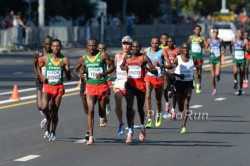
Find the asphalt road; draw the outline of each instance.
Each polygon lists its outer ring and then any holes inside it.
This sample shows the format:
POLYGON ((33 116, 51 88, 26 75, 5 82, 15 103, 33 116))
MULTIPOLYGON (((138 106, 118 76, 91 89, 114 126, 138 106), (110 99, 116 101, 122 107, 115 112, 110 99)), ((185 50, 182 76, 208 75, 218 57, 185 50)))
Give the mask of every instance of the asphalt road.
MULTIPOLYGON (((204 69, 203 74, 202 94, 196 94, 194 89, 190 105, 190 110, 197 114, 196 119, 187 120, 187 134, 180 134, 181 122, 180 117, 175 121, 165 120, 160 128, 147 129, 147 136, 145 142, 140 142, 138 138, 140 130, 136 129, 134 143, 129 145, 125 144, 126 135, 117 137, 118 123, 114 110, 115 103, 113 95, 111 95, 111 101, 112 111, 108 118, 108 122, 106 128, 100 128, 97 112, 95 114, 95 123, 94 136, 97 142, 92 146, 87 146, 82 143, 83 135, 86 130, 86 115, 83 113, 78 92, 75 88, 78 82, 77 78, 67 84, 66 88, 68 91, 62 101, 59 113, 59 122, 56 135, 57 141, 53 142, 43 139, 43 130, 40 129, 40 122, 42 117, 37 110, 35 100, 31 97, 35 94, 34 85, 34 81, 31 64, 32 64, 32 57, 31 53, 23 53, 2 54, 0 64, 0 143, 0 165, 9 166, 36 166, 52 165, 56 166, 69 165, 73 166, 86 165, 124 166, 131 165, 143 165, 147 166, 158 165, 191 165, 198 166, 202 165, 206 166, 223 165, 233 166, 238 165, 249 165, 250 160, 249 156, 250 146, 249 142, 250 136, 249 121, 250 123, 249 108, 249 97, 250 92, 249 88, 244 90, 244 94, 241 96, 234 95, 232 69, 229 63, 222 68, 221 80, 218 84, 218 95, 212 96, 212 87, 210 83, 210 71, 204 69), (29 90, 19 93, 22 101, 12 102, 7 102, 14 84, 18 84, 19 92, 25 89, 29 90), (208 118, 198 118, 199 113, 201 115, 208 115, 208 118), (31 96, 28 100, 26 96, 31 96)), ((65 54, 69 55, 71 64, 73 66, 81 53, 82 49, 72 50, 65 50, 65 54)), ((125 113, 126 103, 124 99, 123 106, 124 122, 126 122, 125 113)), ((135 124, 139 126, 139 118, 137 112, 136 117, 135 124)))

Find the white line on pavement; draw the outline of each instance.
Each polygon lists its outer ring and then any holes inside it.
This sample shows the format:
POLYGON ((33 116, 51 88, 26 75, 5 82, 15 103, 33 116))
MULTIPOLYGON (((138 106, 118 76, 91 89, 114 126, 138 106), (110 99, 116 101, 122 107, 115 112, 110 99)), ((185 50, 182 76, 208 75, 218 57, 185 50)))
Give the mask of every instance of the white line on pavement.
POLYGON ((220 97, 213 100, 220 101, 225 100, 227 98, 220 97))
POLYGON ((199 108, 203 106, 204 105, 194 105, 192 106, 188 107, 190 108, 199 108))
MULTIPOLYGON (((36 90, 36 88, 26 88, 28 89, 18 90, 18 92, 24 92, 29 91, 36 90)), ((78 81, 74 81, 70 82, 64 83, 64 85, 73 85, 78 83, 78 81)), ((0 93, 0 97, 1 95, 12 94, 12 91, 10 91, 8 92, 0 93)))
POLYGON ((29 155, 15 160, 13 161, 26 161, 31 160, 35 158, 40 157, 40 155, 29 155))
MULTIPOLYGON (((21 97, 20 98, 20 102, 22 100, 26 100, 36 98, 36 95, 29 95, 31 96, 21 97)), ((4 101, 0 101, 0 106, 2 104, 16 102, 16 100, 2 100, 4 101)), ((70 92, 77 91, 80 89, 78 88, 72 88, 70 89, 66 89, 65 92, 70 92)))

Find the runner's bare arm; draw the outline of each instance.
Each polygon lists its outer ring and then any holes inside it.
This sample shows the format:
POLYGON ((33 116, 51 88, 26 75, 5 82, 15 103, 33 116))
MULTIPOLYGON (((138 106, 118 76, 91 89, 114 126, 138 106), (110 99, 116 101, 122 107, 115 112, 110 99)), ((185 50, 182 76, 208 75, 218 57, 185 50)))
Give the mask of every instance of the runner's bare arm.
POLYGON ((65 76, 67 80, 71 80, 71 77, 70 64, 68 57, 65 56, 64 59, 64 63, 61 64, 61 66, 65 74, 65 76))
POLYGON ((162 52, 162 56, 164 60, 165 64, 163 62, 163 66, 161 66, 167 69, 172 69, 172 65, 167 52, 163 49, 162 52))
POLYGON ((83 59, 84 58, 80 57, 74 67, 73 74, 75 77, 80 77, 80 73, 77 71, 81 68, 83 59))
POLYGON ((203 35, 202 38, 203 39, 201 45, 202 48, 205 48, 207 40, 206 39, 203 35))
POLYGON ((39 55, 38 56, 38 51, 36 51, 34 55, 33 63, 33 67, 34 73, 36 78, 38 79, 39 76, 37 72, 38 61, 39 55))
POLYGON ((229 49, 230 47, 230 52, 232 56, 234 56, 233 49, 234 41, 231 41, 230 45, 229 49))
POLYGON ((245 47, 246 52, 250 53, 248 52, 250 52, 248 43, 248 39, 245 39, 244 43, 247 43, 245 45, 246 49, 245 47))
POLYGON ((146 48, 143 50, 143 54, 146 55, 147 55, 148 48, 146 48))
POLYGON ((190 46, 191 43, 192 35, 190 35, 188 39, 188 43, 190 46))
POLYGON ((224 39, 220 39, 221 43, 221 54, 224 55, 225 55, 226 49, 226 45, 224 41, 222 40, 224 39))
POLYGON ((210 52, 210 39, 207 39, 207 41, 204 49, 205 51, 206 52, 210 52))
POLYGON ((44 63, 45 65, 47 61, 47 57, 43 56, 40 63, 38 63, 37 68, 38 79, 42 82, 45 83, 47 83, 47 81, 46 77, 42 75, 41 70, 41 69, 44 65, 44 63))
POLYGON ((158 74, 158 72, 154 65, 153 65, 151 60, 150 59, 147 55, 144 55, 143 61, 144 60, 142 63, 139 63, 139 67, 140 66, 146 70, 152 73, 153 74, 158 74))
POLYGON ((122 63, 120 66, 121 70, 126 71, 128 70, 128 68, 126 64, 126 57, 125 55, 122 63))

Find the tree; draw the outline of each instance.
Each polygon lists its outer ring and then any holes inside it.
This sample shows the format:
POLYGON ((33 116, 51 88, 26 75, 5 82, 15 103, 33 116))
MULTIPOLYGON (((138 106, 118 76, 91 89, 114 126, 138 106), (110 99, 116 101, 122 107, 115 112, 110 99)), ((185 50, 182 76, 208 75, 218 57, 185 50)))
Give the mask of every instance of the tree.
MULTIPOLYGON (((135 13, 138 17, 139 18, 138 23, 150 23, 152 22, 152 18, 155 18, 160 16, 163 14, 161 10, 161 5, 163 5, 164 0, 152 0, 148 1, 142 0, 127 0, 127 9, 126 13, 128 14, 131 13, 135 13)), ((102 0, 105 1, 107 3, 108 9, 108 14, 112 14, 113 16, 117 14, 120 14, 121 16, 122 10, 122 0, 102 0)))

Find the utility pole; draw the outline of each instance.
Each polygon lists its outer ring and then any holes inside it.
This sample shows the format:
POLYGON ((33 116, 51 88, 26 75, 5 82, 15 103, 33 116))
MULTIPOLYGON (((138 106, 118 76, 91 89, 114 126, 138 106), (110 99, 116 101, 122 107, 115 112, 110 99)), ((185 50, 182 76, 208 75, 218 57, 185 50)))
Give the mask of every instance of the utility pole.
POLYGON ((39 3, 38 12, 38 25, 39 27, 43 27, 44 25, 44 14, 45 4, 45 0, 39 0, 38 5, 39 3))
POLYGON ((127 0, 123 0, 122 5, 122 12, 123 24, 125 24, 126 18, 127 2, 127 0))

